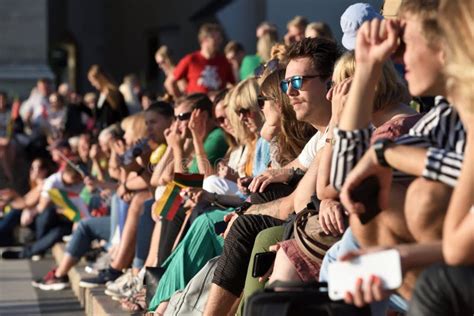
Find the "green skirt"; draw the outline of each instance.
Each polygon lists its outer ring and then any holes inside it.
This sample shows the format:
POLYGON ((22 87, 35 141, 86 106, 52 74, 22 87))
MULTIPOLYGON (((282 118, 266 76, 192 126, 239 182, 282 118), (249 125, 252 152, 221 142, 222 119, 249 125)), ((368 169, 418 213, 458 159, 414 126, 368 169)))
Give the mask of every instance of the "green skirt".
POLYGON ((221 254, 223 249, 224 239, 216 234, 214 230, 214 224, 223 220, 224 216, 229 213, 232 209, 226 210, 215 210, 209 211, 199 216, 193 223, 184 238, 167 260, 163 263, 162 267, 165 268, 165 272, 160 281, 149 307, 149 311, 154 311, 162 301, 167 301, 177 291, 185 288, 187 284, 202 268, 212 258, 221 254))

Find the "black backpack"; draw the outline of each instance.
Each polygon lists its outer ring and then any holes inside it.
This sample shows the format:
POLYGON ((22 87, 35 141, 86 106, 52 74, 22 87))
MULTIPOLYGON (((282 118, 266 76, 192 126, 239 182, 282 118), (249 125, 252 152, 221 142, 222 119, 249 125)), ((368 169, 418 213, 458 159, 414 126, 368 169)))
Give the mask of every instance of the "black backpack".
POLYGON ((280 282, 276 281, 269 287, 256 293, 249 297, 245 306, 244 316, 303 316, 307 315, 316 316, 371 316, 370 305, 363 308, 358 308, 352 305, 345 304, 343 301, 333 301, 329 298, 327 290, 327 284, 315 282, 308 283, 294 282, 280 282), (275 291, 275 287, 283 288, 283 291, 275 291))

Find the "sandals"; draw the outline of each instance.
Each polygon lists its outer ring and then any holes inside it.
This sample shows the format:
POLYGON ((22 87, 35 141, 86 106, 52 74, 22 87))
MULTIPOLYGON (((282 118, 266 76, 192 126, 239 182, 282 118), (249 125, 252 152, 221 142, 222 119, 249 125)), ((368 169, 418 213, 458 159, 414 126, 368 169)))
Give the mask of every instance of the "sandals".
POLYGON ((127 298, 122 299, 121 302, 121 307, 126 311, 131 312, 146 311, 147 305, 146 307, 145 293, 145 289, 142 289, 133 295, 127 298))

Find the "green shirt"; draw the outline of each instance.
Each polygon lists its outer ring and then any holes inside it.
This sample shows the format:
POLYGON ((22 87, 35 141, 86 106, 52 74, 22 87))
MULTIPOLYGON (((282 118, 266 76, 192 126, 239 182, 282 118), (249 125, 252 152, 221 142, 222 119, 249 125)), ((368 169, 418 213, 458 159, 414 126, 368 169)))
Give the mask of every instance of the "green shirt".
POLYGON ((254 70, 262 63, 262 59, 257 55, 249 55, 245 56, 242 62, 240 69, 240 79, 243 80, 247 79, 248 77, 252 77, 254 74, 254 70))
MULTIPOLYGON (((218 160, 222 159, 225 155, 228 149, 228 145, 225 138, 224 133, 221 128, 216 128, 210 132, 204 142, 204 149, 208 160, 211 166, 215 166, 218 160)), ((196 157, 193 160, 191 165, 189 169, 189 173, 199 173, 196 157)))

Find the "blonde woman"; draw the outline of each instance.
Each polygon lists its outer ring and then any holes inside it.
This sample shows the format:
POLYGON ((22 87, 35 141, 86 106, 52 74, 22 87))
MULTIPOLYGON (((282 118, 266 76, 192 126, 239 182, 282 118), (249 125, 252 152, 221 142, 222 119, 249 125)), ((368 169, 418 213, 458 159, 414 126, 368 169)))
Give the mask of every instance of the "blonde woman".
MULTIPOLYGON (((172 57, 172 53, 167 45, 163 45, 155 52, 155 60, 158 66, 163 72, 166 78, 172 75, 175 68, 175 63, 172 57)), ((177 84, 179 91, 183 94, 186 89, 186 80, 178 80, 177 84)), ((169 90, 168 93, 172 93, 169 90)))
POLYGON ((473 1, 451 0, 447 1, 442 0, 439 8, 440 16, 440 23, 445 33, 447 60, 445 71, 448 77, 448 92, 455 104, 461 118, 467 130, 467 140, 464 161, 458 182, 449 205, 443 229, 442 253, 447 265, 435 265, 426 270, 419 278, 416 285, 408 315, 474 315, 474 296, 472 291, 474 282, 474 236, 473 232, 474 224, 474 197, 473 193, 474 183, 474 94, 472 88, 474 80, 474 54, 471 48, 474 43, 474 5, 473 1))
POLYGON ((97 103, 94 109, 95 126, 96 133, 109 126, 114 123, 118 122, 124 118, 129 114, 124 98, 116 86, 110 78, 99 65, 92 65, 88 73, 88 78, 93 87, 97 89, 100 93, 97 103))

